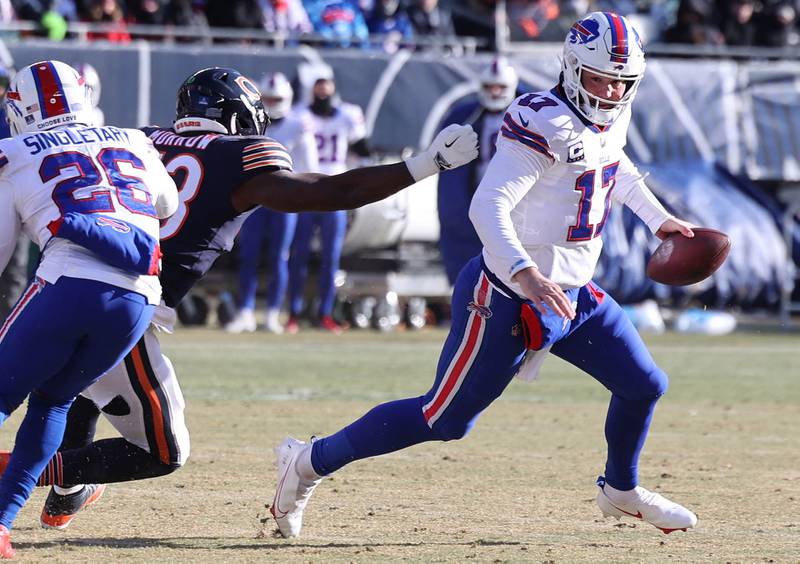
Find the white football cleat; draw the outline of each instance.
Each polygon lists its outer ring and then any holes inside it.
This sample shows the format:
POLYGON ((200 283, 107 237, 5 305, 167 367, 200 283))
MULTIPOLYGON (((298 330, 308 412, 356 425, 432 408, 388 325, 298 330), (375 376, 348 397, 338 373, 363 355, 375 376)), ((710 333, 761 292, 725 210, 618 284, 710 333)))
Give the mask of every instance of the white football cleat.
POLYGON ((311 495, 318 484, 322 481, 322 477, 312 480, 303 479, 298 473, 296 465, 298 460, 305 450, 311 448, 311 444, 288 437, 273 450, 277 456, 277 487, 275 496, 270 510, 283 537, 288 538, 299 536, 302 526, 303 512, 311 495))
POLYGON ((276 309, 270 309, 266 311, 265 324, 265 330, 270 333, 277 334, 283 334, 284 329, 280 322, 279 318, 280 312, 276 309))
POLYGON ((230 322, 225 325, 224 330, 229 333, 236 334, 247 332, 254 332, 256 329, 256 321, 253 310, 243 309, 238 311, 235 317, 230 322))
POLYGON ((596 480, 599 489, 596 501, 605 517, 611 516, 618 519, 625 516, 641 519, 651 524, 666 534, 679 530, 685 531, 695 526, 697 522, 696 515, 682 506, 667 499, 659 494, 638 486, 634 489, 626 491, 618 490, 605 483, 605 478, 601 476, 596 480))

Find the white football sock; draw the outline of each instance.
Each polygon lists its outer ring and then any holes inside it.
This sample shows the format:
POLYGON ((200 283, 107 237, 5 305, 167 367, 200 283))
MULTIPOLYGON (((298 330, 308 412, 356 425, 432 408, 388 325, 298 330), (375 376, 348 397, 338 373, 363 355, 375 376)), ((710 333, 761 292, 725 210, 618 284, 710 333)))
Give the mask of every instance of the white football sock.
POLYGON ((76 493, 82 490, 84 486, 83 484, 67 487, 53 486, 56 493, 60 495, 67 495, 71 494, 76 493))
POLYGON ((314 481, 322 477, 316 473, 311 462, 311 456, 312 450, 311 445, 308 445, 301 453, 296 462, 296 469, 298 474, 303 480, 310 481, 314 481))

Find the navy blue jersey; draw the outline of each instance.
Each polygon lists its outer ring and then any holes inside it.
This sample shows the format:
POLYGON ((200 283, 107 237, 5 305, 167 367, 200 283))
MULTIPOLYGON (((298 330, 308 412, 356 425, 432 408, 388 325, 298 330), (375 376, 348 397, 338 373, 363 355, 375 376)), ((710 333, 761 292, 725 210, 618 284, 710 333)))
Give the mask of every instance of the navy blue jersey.
POLYGON ((231 195, 234 190, 254 176, 274 170, 291 170, 291 160, 284 147, 274 140, 264 137, 229 136, 211 133, 180 135, 171 129, 148 127, 142 129, 154 143, 168 172, 172 175, 179 190, 180 204, 178 211, 162 225, 160 235, 163 255, 161 281, 164 300, 168 306, 175 307, 197 281, 206 274, 220 254, 231 249, 236 235, 249 212, 239 213, 232 206, 231 195))

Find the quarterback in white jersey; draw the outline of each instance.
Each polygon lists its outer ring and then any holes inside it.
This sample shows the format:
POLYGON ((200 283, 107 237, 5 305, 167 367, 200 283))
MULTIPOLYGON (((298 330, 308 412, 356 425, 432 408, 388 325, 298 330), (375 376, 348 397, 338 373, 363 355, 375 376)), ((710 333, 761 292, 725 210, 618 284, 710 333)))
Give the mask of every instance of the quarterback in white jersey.
POLYGON ((19 429, 15 446, 0 481, 0 558, 13 557, 9 534, 14 518, 63 439, 67 413, 77 394, 119 362, 145 332, 160 298, 159 269, 159 220, 169 217, 178 207, 178 191, 148 139, 140 131, 94 126, 88 89, 75 69, 57 61, 43 61, 22 69, 11 81, 7 95, 7 108, 13 138, 0 141, 0 268, 5 268, 21 229, 39 246, 43 255, 34 280, 0 328, 0 424, 28 397, 28 411, 19 429))
POLYGON ((612 201, 628 205, 655 233, 671 216, 647 188, 640 174, 623 150, 631 115, 630 106, 625 107, 615 121, 603 128, 588 122, 574 110, 560 85, 551 90, 527 94, 516 99, 506 111, 496 145, 497 151, 474 196, 471 208, 471 217, 484 245, 483 255, 488 268, 506 284, 521 294, 525 293, 513 276, 531 266, 564 289, 581 287, 591 281, 602 246, 601 234, 609 213, 612 201))
POLYGON ((600 236, 612 199, 629 206, 656 232, 693 236, 692 226, 669 215, 650 193, 623 151, 632 101, 645 70, 644 53, 636 31, 624 17, 608 12, 593 12, 573 25, 564 44, 562 77, 554 90, 523 95, 505 113, 496 152, 472 201, 470 215, 485 249, 461 270, 452 293, 452 325, 440 356, 433 386, 422 396, 384 403, 337 432, 308 444, 288 438, 278 446, 278 489, 271 510, 284 537, 300 534, 304 507, 321 478, 352 462, 429 441, 465 438, 483 410, 499 397, 516 374, 524 376, 539 368, 542 356, 552 353, 590 374, 612 393, 604 431, 608 447, 604 475, 597 478, 597 502, 604 516, 640 518, 667 533, 693 527, 698 519, 690 510, 638 485, 638 462, 658 398, 665 393, 668 383, 621 307, 591 280, 601 245, 600 236))

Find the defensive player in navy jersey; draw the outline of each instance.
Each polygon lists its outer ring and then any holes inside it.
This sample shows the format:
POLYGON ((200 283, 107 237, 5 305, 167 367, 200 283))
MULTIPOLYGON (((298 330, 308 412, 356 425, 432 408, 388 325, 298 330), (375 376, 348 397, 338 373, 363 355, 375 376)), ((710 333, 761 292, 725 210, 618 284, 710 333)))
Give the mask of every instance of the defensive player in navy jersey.
POLYGON ((150 478, 167 474, 184 465, 189 453, 189 435, 183 418, 184 402, 172 365, 160 350, 155 328, 170 331, 175 319, 174 308, 223 251, 228 251, 247 213, 260 205, 284 212, 341 210, 358 207, 384 198, 428 176, 467 163, 477 156, 477 136, 469 126, 454 126, 441 131, 428 149, 401 163, 357 169, 335 175, 293 173, 290 156, 278 142, 263 136, 269 122, 258 89, 250 80, 233 69, 215 68, 201 70, 187 79, 178 91, 177 113, 173 128, 144 128, 179 189, 180 203, 177 211, 161 228, 163 302, 156 310, 151 327, 124 360, 80 396, 69 413, 68 429, 61 449, 39 478, 38 486, 53 485, 40 518, 43 527, 66 528, 79 510, 98 499, 108 483, 150 478), (101 411, 123 437, 92 441, 97 420, 101 411))

